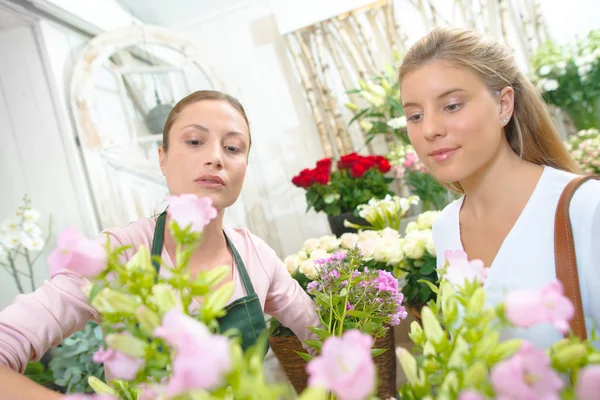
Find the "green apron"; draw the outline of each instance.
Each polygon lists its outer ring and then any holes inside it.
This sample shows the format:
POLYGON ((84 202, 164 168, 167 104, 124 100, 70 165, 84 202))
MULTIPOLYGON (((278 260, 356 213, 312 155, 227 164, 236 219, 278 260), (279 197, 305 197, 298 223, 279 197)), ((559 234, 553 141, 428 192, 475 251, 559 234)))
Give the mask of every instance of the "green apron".
MULTIPOLYGON (((246 296, 236 300, 225 307, 226 315, 218 319, 221 334, 229 329, 236 329, 240 331, 242 347, 244 351, 255 344, 259 336, 266 328, 266 324, 261 304, 257 295, 254 290, 253 286, 241 257, 226 233, 224 232, 227 243, 233 253, 234 261, 234 265, 236 265, 246 292, 246 296)), ((158 218, 153 238, 152 249, 152 256, 161 256, 164 240, 164 231, 166 219, 166 210, 158 218)), ((153 259, 153 264, 158 274, 161 266, 153 259)))

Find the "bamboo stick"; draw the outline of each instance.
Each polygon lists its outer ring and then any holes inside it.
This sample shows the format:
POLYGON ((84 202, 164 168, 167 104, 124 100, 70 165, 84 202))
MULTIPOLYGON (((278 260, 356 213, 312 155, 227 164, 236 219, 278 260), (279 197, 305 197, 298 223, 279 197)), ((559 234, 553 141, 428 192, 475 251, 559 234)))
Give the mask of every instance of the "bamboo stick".
MULTIPOLYGON (((329 120, 332 118, 329 111, 324 93, 325 91, 323 83, 319 78, 316 65, 310 49, 299 31, 294 33, 300 47, 300 51, 306 66, 308 67, 308 78, 315 86, 315 91, 317 102, 324 116, 323 120, 332 148, 333 155, 336 157, 338 156, 337 152, 341 150, 341 144, 335 141, 334 129, 329 120)), ((309 38, 314 35, 314 30, 312 27, 307 34, 309 38), (313 32, 313 35, 308 34, 313 32)))
POLYGON ((332 26, 336 29, 338 33, 343 44, 343 48, 345 49, 357 66, 357 69, 360 76, 362 76, 368 72, 368 68, 361 54, 357 52, 355 45, 343 26, 337 18, 332 18, 330 21, 332 26))
POLYGON ((387 7, 389 11, 388 12, 392 27, 394 28, 393 31, 395 34, 395 45, 393 45, 393 48, 398 51, 407 49, 408 37, 404 30, 398 23, 396 9, 395 5, 394 0, 390 0, 390 2, 387 7))
POLYGON ((398 38, 394 18, 392 12, 392 6, 388 3, 381 8, 381 12, 384 22, 383 26, 386 31, 386 34, 389 40, 389 44, 392 49, 392 54, 394 49, 398 49, 398 38))
POLYGON ((365 34, 365 30, 363 24, 359 20, 354 13, 351 13, 347 20, 349 24, 354 24, 356 28, 357 37, 359 42, 362 42, 363 47, 365 51, 367 60, 375 71, 378 69, 378 63, 375 59, 371 50, 373 44, 369 37, 365 34))
POLYGON ((313 116, 324 153, 325 157, 333 157, 333 149, 326 130, 313 86, 311 84, 303 62, 301 56, 298 51, 298 46, 294 44, 293 39, 297 37, 293 34, 284 35, 285 37, 289 50, 292 55, 303 87, 307 96, 307 99, 313 116))
POLYGON ((351 21, 349 19, 340 20, 340 25, 343 26, 345 33, 350 40, 354 49, 356 54, 360 57, 365 67, 365 72, 371 75, 373 75, 377 73, 375 66, 371 60, 370 60, 365 51, 365 48, 362 44, 356 30, 356 27, 352 25, 351 21))
POLYGON ((387 61, 393 60, 393 45, 390 40, 386 38, 387 32, 384 25, 378 21, 378 14, 381 9, 373 10, 366 14, 370 26, 373 33, 375 44, 376 42, 375 48, 377 48, 379 53, 384 53, 387 61))

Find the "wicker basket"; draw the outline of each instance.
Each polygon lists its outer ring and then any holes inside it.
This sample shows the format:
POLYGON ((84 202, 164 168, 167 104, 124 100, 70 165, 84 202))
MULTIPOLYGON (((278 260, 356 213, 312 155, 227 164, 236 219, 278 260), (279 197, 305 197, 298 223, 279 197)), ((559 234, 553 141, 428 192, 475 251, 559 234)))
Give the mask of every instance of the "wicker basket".
POLYGON ((288 379, 298 394, 299 394, 306 388, 308 377, 306 371, 306 362, 294 351, 306 352, 298 338, 295 336, 271 336, 269 342, 270 342, 270 346, 280 363, 288 379))
MULTIPOLYGON (((293 336, 288 336, 284 337, 270 337, 270 345, 274 353, 278 359, 288 379, 298 394, 302 392, 306 387, 308 377, 306 371, 306 363, 295 351, 306 352, 297 337, 293 336)), ((397 392, 396 385, 396 362, 394 336, 394 330, 390 328, 385 336, 376 340, 373 347, 379 349, 388 349, 386 352, 374 358, 378 374, 378 385, 377 396, 383 399, 396 396, 397 392)))

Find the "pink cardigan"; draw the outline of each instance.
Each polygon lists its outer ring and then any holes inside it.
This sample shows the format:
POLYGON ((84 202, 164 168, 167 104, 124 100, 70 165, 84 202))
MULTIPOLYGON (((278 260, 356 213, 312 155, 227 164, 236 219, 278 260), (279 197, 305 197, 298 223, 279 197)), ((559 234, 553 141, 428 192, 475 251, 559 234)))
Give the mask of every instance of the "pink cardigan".
MULTIPOLYGON (((64 339, 73 333, 83 328, 89 319, 97 318, 97 314, 87 303, 86 298, 81 289, 86 279, 67 271, 58 274, 44 284, 33 293, 17 296, 13 304, 0 311, 0 364, 23 373, 28 362, 38 360, 50 348, 57 345, 64 339)), ((264 311, 281 321, 283 325, 288 326, 302 341, 314 336, 305 328, 319 325, 314 303, 291 276, 276 254, 265 242, 244 229, 224 228, 242 258, 264 311)), ((103 242, 108 232, 112 244, 116 246, 133 245, 126 253, 126 258, 130 259, 141 244, 150 249, 155 225, 155 219, 142 219, 127 226, 106 231, 97 239, 103 242)), ((231 301, 246 296, 237 268, 234 268, 233 280, 235 287, 231 301)), ((166 262, 172 264, 168 254, 163 246, 162 258, 166 262)))

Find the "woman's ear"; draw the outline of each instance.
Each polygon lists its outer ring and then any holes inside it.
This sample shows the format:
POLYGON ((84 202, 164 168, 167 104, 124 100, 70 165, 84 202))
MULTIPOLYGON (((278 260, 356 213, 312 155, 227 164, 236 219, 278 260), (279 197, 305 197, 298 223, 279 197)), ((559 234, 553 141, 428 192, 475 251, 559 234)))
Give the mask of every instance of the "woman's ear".
POLYGON ((162 174, 165 176, 165 172, 166 160, 167 156, 166 152, 163 147, 164 146, 159 146, 158 149, 159 163, 162 174))
POLYGON ((511 119, 514 111, 514 97, 515 93, 513 88, 511 86, 507 86, 501 90, 498 97, 500 106, 499 110, 500 112, 499 118, 503 126, 511 119))

